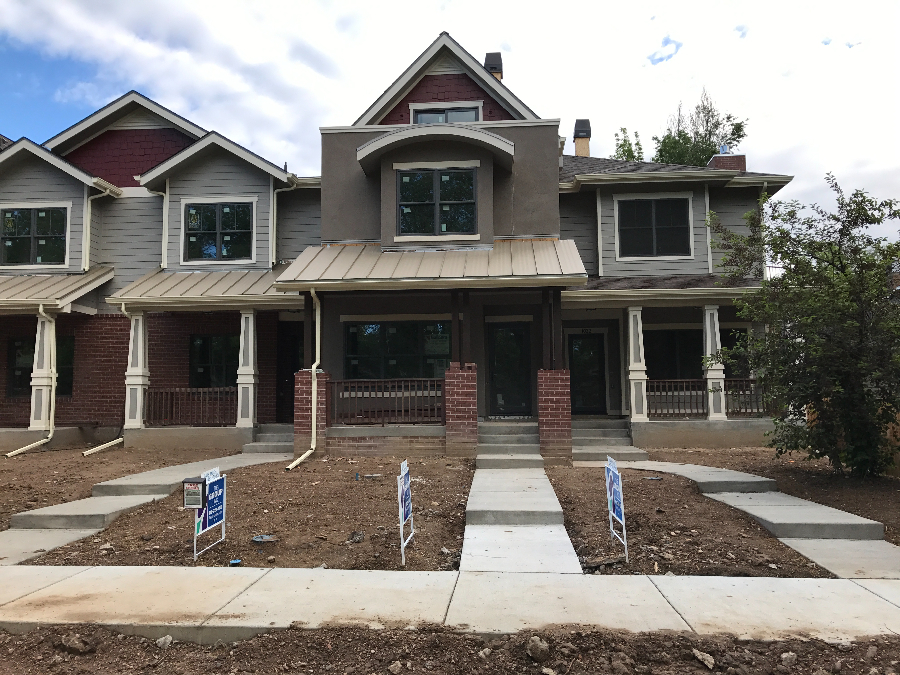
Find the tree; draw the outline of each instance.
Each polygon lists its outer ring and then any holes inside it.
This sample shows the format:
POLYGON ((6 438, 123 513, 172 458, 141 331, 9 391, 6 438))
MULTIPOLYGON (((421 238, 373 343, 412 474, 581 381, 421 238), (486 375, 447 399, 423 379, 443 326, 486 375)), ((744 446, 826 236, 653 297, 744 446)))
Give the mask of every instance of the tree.
POLYGON ((669 118, 667 132, 661 137, 653 136, 656 147, 653 162, 696 166, 706 166, 713 155, 718 154, 720 145, 725 144, 734 150, 746 136, 746 120, 738 120, 733 114, 720 114, 704 88, 700 101, 695 107, 689 118, 685 117, 680 103, 674 115, 669 118))
POLYGON ((744 216, 750 232, 744 236, 724 227, 713 212, 708 221, 723 252, 728 283, 746 286, 748 276, 761 280, 761 287, 737 302, 740 317, 767 327, 764 332, 751 332, 737 348, 723 351, 719 360, 747 359, 769 400, 777 402, 774 431, 768 443, 779 453, 802 451, 812 458, 827 458, 836 470, 847 468, 856 476, 878 475, 891 465, 899 444, 889 437, 889 427, 897 421, 900 410, 900 293, 895 278, 900 269, 900 244, 869 235, 868 227, 900 218, 897 200, 877 201, 859 189, 847 197, 831 174, 825 178, 836 196, 837 210, 831 213, 818 206, 804 207, 796 202, 768 202, 763 195, 759 209, 744 216), (763 271, 767 260, 784 271, 779 275, 764 280, 763 271))
POLYGON ((644 162, 643 149, 638 132, 635 132, 635 139, 633 145, 629 133, 626 128, 622 127, 620 131, 622 135, 620 139, 619 133, 615 133, 615 151, 611 158, 620 160, 644 162))

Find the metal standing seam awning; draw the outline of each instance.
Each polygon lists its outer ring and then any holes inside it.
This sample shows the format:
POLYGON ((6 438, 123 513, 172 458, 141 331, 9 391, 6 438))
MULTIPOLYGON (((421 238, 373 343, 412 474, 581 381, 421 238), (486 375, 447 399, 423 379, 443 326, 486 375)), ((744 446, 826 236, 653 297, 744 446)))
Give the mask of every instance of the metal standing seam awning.
POLYGON ((364 290, 445 289, 562 286, 576 286, 587 282, 587 274, 574 242, 569 240, 542 239, 538 240, 498 240, 491 249, 446 250, 438 251, 407 250, 399 251, 382 250, 381 245, 333 245, 308 247, 277 279, 275 287, 285 291, 329 290, 333 291, 364 290))
POLYGON ((256 308, 262 310, 285 309, 296 309, 302 307, 304 301, 295 294, 281 292, 275 289, 273 284, 279 273, 285 270, 287 266, 283 265, 270 270, 226 270, 187 272, 169 272, 157 270, 144 276, 107 298, 106 302, 120 308, 124 305, 126 311, 220 311, 256 308))
MULTIPOLYGON (((36 314, 42 306, 46 312, 71 312, 75 303, 84 296, 114 278, 114 269, 107 267, 94 267, 83 274, 46 274, 0 275, 0 314, 36 314)), ((78 311, 89 308, 74 308, 78 311)))

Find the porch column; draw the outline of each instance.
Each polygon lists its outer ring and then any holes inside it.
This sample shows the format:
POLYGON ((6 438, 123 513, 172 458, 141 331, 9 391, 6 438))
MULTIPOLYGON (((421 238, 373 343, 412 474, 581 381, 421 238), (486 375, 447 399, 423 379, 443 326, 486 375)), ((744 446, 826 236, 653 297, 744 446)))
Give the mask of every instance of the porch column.
POLYGON ((646 390, 647 379, 644 352, 642 320, 642 307, 628 307, 628 370, 631 416, 632 421, 648 421, 646 390))
POLYGON ((56 366, 56 351, 55 320, 38 315, 33 366, 31 381, 32 391, 30 424, 28 429, 36 431, 50 431, 51 399, 52 389, 57 377, 56 366))
POLYGON ((236 427, 253 427, 256 423, 257 394, 258 384, 256 311, 252 309, 241 310, 241 324, 239 366, 237 372, 238 406, 236 427))
POLYGON ((131 315, 131 324, 128 363, 125 376, 126 396, 125 421, 124 429, 139 429, 144 427, 144 413, 146 392, 149 386, 150 378, 148 359, 148 335, 146 317, 143 312, 136 312, 131 315))
MULTIPOLYGON (((708 397, 708 420, 723 420, 727 419, 725 408, 724 391, 724 365, 719 362, 704 368, 708 397)), ((703 307, 704 357, 710 357, 715 356, 721 348, 718 312, 718 305, 707 305, 703 307)))

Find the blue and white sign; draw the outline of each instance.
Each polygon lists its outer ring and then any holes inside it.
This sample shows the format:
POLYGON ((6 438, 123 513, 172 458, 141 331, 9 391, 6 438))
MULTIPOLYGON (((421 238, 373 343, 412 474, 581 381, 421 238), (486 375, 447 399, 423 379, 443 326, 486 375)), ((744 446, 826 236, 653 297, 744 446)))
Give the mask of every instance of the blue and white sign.
POLYGON ((627 532, 625 524, 621 476, 618 470, 617 464, 614 459, 608 456, 605 473, 610 529, 613 540, 618 539, 625 547, 626 562, 628 562, 627 532), (616 530, 614 523, 616 520, 622 525, 622 532, 621 537, 616 530))
POLYGON ((218 467, 201 475, 205 479, 206 499, 206 507, 195 511, 194 536, 194 561, 202 553, 225 539, 226 491, 226 475, 219 475, 218 467), (197 550, 197 538, 202 534, 221 525, 221 538, 211 544, 199 552, 197 550))
POLYGON ((401 564, 405 567, 405 548, 412 539, 414 535, 414 525, 411 501, 411 489, 408 462, 404 460, 401 464, 400 473, 398 477, 398 498, 401 552, 401 564), (410 524, 410 533, 408 539, 404 535, 405 526, 408 521, 410 524))

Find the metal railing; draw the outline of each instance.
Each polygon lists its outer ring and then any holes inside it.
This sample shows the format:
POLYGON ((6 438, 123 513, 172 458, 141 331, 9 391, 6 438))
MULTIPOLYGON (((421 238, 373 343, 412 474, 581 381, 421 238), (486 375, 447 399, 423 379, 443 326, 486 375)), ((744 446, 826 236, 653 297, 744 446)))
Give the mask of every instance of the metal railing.
POLYGON ((145 425, 150 426, 232 426, 236 424, 237 416, 237 387, 218 387, 216 388, 150 388, 147 392, 145 408, 145 425))
POLYGON ((763 386, 754 380, 749 378, 725 379, 725 391, 726 413, 728 417, 751 417, 764 416, 771 413, 771 405, 767 400, 763 386))
POLYGON ((707 416, 708 406, 708 391, 706 379, 676 379, 672 380, 647 380, 647 406, 648 416, 652 418, 702 418, 707 416))
POLYGON ((402 379, 368 380, 336 380, 328 382, 330 411, 328 419, 330 425, 440 424, 444 422, 444 380, 437 378, 406 378, 402 379))

